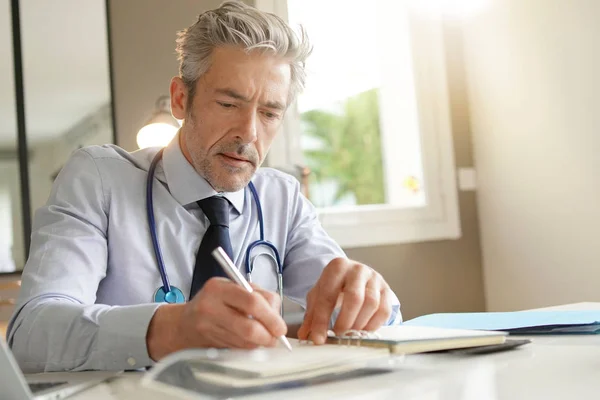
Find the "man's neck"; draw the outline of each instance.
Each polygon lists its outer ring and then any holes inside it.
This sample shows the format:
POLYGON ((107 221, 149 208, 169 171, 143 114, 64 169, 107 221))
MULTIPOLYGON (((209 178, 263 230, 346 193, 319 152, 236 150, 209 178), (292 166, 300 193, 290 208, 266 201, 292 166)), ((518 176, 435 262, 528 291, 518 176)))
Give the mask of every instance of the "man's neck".
POLYGON ((184 156, 190 165, 194 166, 193 165, 192 161, 191 156, 183 139, 183 133, 181 129, 180 128, 179 135, 179 145, 184 156))

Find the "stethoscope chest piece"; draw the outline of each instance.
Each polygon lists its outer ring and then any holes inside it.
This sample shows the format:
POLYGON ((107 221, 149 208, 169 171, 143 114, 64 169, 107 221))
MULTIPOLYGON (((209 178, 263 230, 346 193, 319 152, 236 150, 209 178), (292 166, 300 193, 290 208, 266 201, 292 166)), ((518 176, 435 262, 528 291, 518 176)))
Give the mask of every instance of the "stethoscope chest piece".
POLYGON ((180 304, 185 302, 185 298, 181 290, 176 287, 171 285, 170 288, 171 290, 165 294, 164 288, 162 286, 157 289, 154 295, 154 302, 160 303, 165 302, 163 303, 176 304, 180 304))

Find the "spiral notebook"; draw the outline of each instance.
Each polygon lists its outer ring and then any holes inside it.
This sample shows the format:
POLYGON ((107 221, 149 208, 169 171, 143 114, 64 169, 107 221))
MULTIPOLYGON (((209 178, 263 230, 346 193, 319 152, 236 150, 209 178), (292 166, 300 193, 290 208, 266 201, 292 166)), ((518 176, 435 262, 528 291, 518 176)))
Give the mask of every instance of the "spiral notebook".
POLYGON ((165 391, 171 395, 184 391, 207 394, 219 397, 228 397, 243 394, 258 393, 295 387, 310 386, 337 380, 348 379, 389 372, 389 352, 385 349, 364 348, 332 345, 317 346, 290 338, 293 349, 292 353, 282 347, 251 350, 218 350, 214 349, 202 350, 188 350, 172 354, 159 362, 143 379, 143 385, 165 391))
POLYGON ((385 326, 373 332, 350 330, 341 335, 330 332, 327 342, 331 344, 351 345, 369 347, 387 348, 392 353, 401 353, 406 354, 427 352, 501 344, 506 342, 507 332, 452 329, 400 325, 398 326, 385 326))
POLYGON ((166 392, 171 395, 186 392, 200 393, 218 397, 229 397, 244 394, 259 393, 296 387, 311 386, 333 381, 386 373, 392 369, 389 362, 391 353, 414 353, 485 346, 504 343, 506 334, 502 332, 495 332, 399 326, 381 328, 375 332, 349 331, 338 337, 333 335, 328 339, 329 344, 318 346, 292 339, 293 352, 289 352, 282 347, 251 350, 227 350, 205 349, 188 350, 172 354, 159 362, 143 379, 143 384, 166 392))
POLYGON ((198 360, 192 363, 192 368, 197 379, 207 380, 222 385, 241 387, 259 386, 291 380, 308 379, 333 373, 338 374, 365 367, 370 362, 384 359, 390 355, 385 350, 379 349, 353 348, 342 348, 338 346, 316 346, 308 344, 297 344, 291 353, 284 349, 267 349, 268 357, 249 357, 219 361, 211 360, 198 360))

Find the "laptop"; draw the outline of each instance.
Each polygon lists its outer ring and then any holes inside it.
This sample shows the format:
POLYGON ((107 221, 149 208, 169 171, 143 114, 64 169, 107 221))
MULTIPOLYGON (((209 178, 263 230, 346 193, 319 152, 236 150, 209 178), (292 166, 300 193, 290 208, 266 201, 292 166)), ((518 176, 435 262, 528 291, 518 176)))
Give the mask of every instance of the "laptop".
MULTIPOLYGON (((99 373, 92 376, 88 373, 78 376, 80 374, 68 374, 73 376, 68 379, 58 379, 52 376, 57 374, 41 374, 38 376, 33 375, 26 378, 21 371, 17 363, 7 345, 4 338, 0 337, 0 377, 2 377, 2 384, 0 388, 0 398, 14 400, 37 400, 62 399, 88 388, 98 384, 118 374, 114 372, 99 373)), ((63 378, 67 375, 63 374, 63 378)))

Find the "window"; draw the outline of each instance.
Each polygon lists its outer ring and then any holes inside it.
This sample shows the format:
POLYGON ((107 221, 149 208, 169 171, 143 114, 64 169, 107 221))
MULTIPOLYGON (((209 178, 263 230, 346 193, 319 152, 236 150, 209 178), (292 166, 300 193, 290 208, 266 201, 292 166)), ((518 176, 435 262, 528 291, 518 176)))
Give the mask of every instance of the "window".
POLYGON ((283 133, 274 144, 269 157, 269 166, 306 165, 311 171, 308 188, 309 198, 318 207, 320 220, 328 233, 344 247, 354 247, 459 237, 460 232, 441 28, 440 20, 414 12, 406 2, 398 0, 378 0, 371 2, 351 0, 257 0, 257 7, 279 14, 293 25, 303 24, 314 47, 313 53, 307 63, 307 87, 287 113, 283 133))

